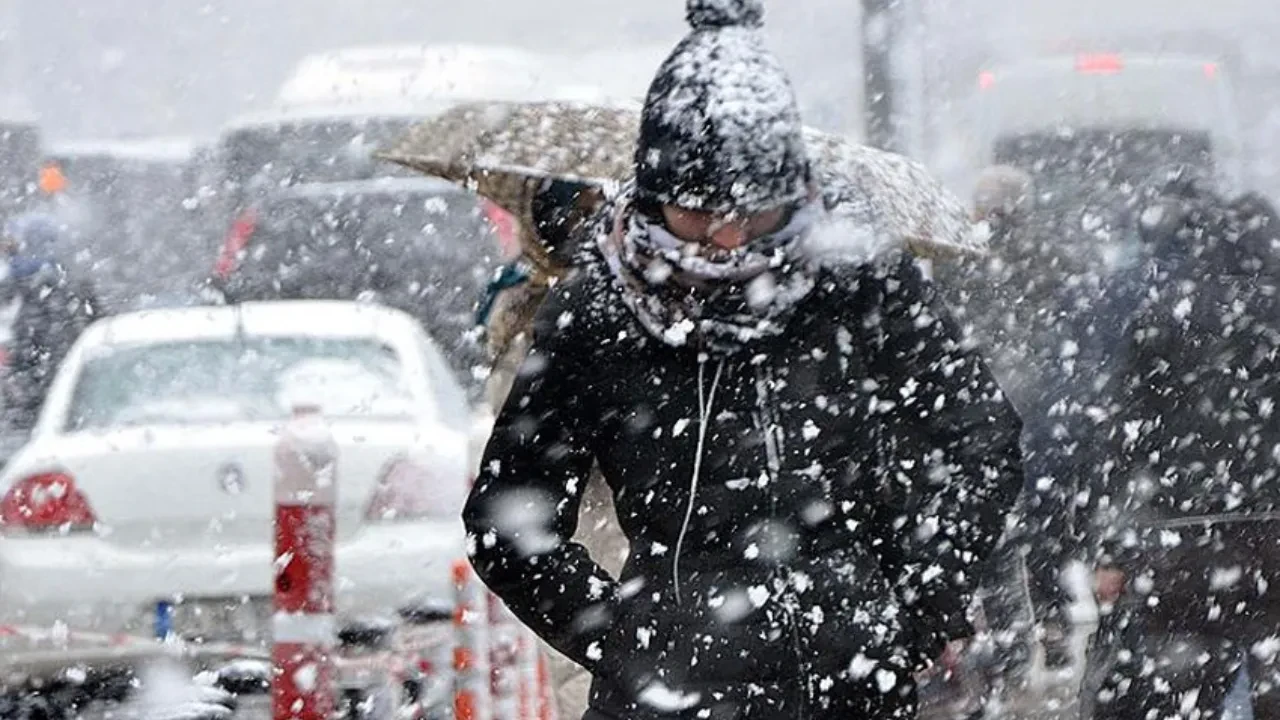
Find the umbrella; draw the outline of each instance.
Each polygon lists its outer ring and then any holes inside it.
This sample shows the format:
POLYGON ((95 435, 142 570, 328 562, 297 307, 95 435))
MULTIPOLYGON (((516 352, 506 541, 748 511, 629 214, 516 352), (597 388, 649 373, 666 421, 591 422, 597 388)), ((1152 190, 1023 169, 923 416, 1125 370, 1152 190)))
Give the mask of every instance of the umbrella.
POLYGON ((631 153, 638 126, 638 114, 634 108, 561 102, 517 103, 493 102, 462 104, 413 128, 393 149, 375 154, 378 158, 394 162, 423 173, 464 184, 520 220, 520 240, 526 256, 542 273, 554 275, 560 263, 554 252, 534 230, 534 198, 552 182, 567 186, 576 192, 560 193, 579 204, 578 218, 587 218, 605 198, 609 188, 627 177, 631 167, 631 153))
MULTIPOLYGON (((554 265, 553 252, 533 231, 534 197, 552 182, 576 187, 577 218, 585 218, 608 196, 609 190, 628 179, 633 170, 633 152, 640 122, 638 108, 558 102, 509 103, 491 102, 463 104, 414 128, 396 146, 376 156, 428 174, 465 184, 521 220, 523 247, 533 262, 544 269, 554 265)), ((833 219, 852 223, 874 237, 929 259, 985 253, 984 241, 971 225, 967 208, 920 164, 904 156, 873 149, 827 133, 806 128, 806 138, 816 174, 833 219)))
POLYGON ((945 188, 923 165, 905 156, 872 148, 831 134, 807 128, 805 134, 816 176, 827 197, 831 216, 870 230, 873 235, 904 247, 921 258, 936 259, 986 254, 986 235, 975 230, 967 207, 959 198, 945 188))

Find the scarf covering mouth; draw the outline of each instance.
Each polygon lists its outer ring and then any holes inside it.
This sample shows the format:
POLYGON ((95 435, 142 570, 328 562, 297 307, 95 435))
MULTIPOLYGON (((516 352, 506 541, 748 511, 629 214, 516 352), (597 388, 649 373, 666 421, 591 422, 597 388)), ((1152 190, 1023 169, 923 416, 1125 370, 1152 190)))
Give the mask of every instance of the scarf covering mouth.
POLYGON ((691 346, 722 354, 733 353, 762 339, 782 335, 797 306, 815 287, 816 265, 802 253, 802 242, 824 212, 821 199, 810 201, 794 212, 785 226, 738 249, 708 254, 707 247, 682 240, 634 209, 629 190, 616 202, 611 225, 597 241, 623 300, 648 333, 673 347, 691 346))

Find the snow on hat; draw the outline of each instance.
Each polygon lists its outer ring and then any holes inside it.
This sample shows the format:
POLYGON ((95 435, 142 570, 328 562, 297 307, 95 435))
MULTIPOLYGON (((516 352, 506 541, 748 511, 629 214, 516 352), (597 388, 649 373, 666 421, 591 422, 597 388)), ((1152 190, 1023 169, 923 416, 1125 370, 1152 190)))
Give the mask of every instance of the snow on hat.
POLYGON ((692 29, 663 63, 651 85, 645 103, 635 161, 637 189, 640 199, 702 212, 761 212, 798 202, 808 195, 809 167, 806 156, 802 122, 791 82, 777 58, 764 47, 762 34, 763 8, 761 0, 688 0, 686 17, 692 29))

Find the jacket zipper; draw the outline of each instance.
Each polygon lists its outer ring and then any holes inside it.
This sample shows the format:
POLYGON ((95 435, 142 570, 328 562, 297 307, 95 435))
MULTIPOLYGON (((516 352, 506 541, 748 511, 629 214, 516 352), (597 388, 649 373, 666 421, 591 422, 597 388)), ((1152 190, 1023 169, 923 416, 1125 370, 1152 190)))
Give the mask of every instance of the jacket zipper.
MULTIPOLYGON (((772 520, 777 519, 777 495, 782 467, 782 458, 785 451, 785 440, 776 414, 770 389, 774 381, 772 368, 757 366, 756 373, 757 407, 756 422, 764 436, 767 463, 770 485, 770 504, 772 520)), ((796 618, 797 600, 792 594, 791 571, 789 566, 782 565, 781 576, 783 590, 782 605, 789 631, 793 651, 802 669, 798 679, 797 720, 804 720, 811 691, 810 673, 804 667, 804 657, 796 618)))

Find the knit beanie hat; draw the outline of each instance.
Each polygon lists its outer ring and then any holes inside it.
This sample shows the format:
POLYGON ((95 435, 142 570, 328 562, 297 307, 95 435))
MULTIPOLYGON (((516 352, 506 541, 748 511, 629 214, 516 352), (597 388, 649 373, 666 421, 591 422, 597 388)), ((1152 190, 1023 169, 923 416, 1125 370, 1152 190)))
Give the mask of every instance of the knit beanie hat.
POLYGON ((763 6, 761 0, 688 0, 686 18, 692 28, 658 70, 646 97, 636 155, 636 191, 640 201, 675 206, 694 211, 754 213, 780 208, 803 200, 808 194, 809 169, 800 115, 791 82, 776 57, 763 46, 763 6))

